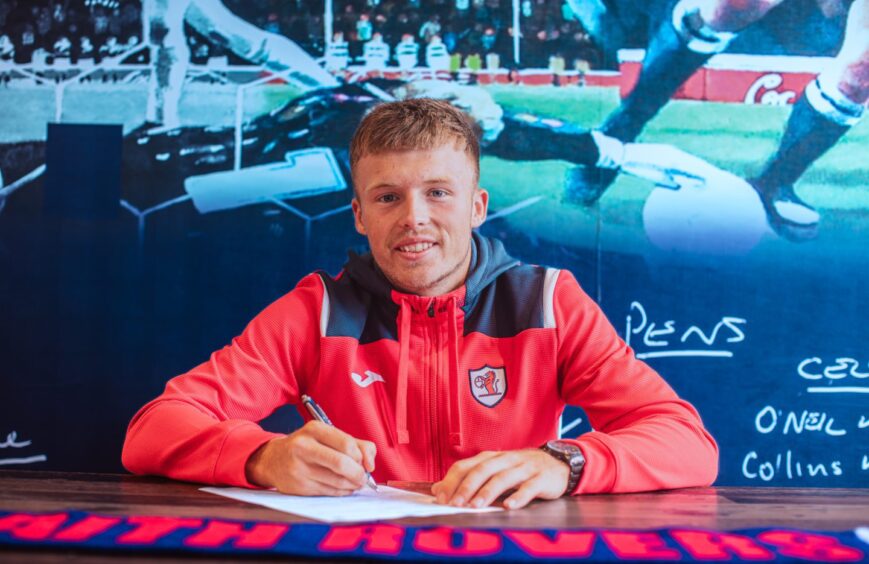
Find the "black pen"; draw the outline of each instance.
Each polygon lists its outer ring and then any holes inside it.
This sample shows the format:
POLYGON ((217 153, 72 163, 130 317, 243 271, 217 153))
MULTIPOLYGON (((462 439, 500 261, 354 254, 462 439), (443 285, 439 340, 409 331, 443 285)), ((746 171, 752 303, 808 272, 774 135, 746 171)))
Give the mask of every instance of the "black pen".
MULTIPOLYGON (((308 395, 302 395, 301 398, 303 404, 307 409, 313 418, 332 427, 336 427, 334 425, 319 405, 308 395)), ((378 490, 377 485, 370 473, 366 471, 367 481, 367 485, 377 492, 378 490)))

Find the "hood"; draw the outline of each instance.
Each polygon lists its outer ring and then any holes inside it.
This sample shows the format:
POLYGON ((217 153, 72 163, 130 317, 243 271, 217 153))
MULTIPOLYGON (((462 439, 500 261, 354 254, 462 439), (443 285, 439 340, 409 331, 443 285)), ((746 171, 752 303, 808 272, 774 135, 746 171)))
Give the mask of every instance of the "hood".
MULTIPOLYGON (((458 310, 462 309, 467 314, 475 305, 482 291, 496 280, 502 273, 520 263, 507 254, 500 240, 487 238, 475 232, 472 236, 471 249, 471 262, 468 276, 465 281, 464 299, 461 306, 455 293, 447 294, 445 298, 431 298, 430 304, 437 299, 445 299, 449 320, 447 324, 447 338, 449 361, 449 377, 448 410, 449 440, 452 445, 461 446, 463 438, 461 428, 460 399, 458 310)), ((393 440, 395 444, 408 444, 410 440, 407 422, 407 386, 410 361, 409 357, 410 325, 412 315, 411 304, 418 297, 397 292, 376 264, 370 253, 361 256, 351 252, 345 268, 346 274, 365 290, 383 303, 397 303, 399 309, 397 319, 397 331, 399 350, 395 405, 395 433, 393 440)))

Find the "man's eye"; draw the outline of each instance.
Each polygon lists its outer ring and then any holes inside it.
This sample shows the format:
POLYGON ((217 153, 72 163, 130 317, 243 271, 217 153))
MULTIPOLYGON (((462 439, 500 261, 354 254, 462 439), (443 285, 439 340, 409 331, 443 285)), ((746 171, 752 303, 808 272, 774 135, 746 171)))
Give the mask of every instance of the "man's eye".
POLYGON ((386 195, 379 196, 377 199, 378 202, 389 203, 391 203, 397 200, 396 196, 392 194, 384 194, 386 195))
POLYGON ((435 189, 431 190, 430 195, 437 198, 441 198, 447 196, 448 194, 446 190, 440 189, 435 189))

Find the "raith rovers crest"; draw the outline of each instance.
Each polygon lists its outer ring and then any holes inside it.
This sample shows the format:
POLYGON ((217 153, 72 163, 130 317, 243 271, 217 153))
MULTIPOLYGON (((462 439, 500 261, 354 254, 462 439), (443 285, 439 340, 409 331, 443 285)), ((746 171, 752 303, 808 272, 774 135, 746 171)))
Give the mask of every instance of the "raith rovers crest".
POLYGON ((478 402, 487 407, 493 407, 499 403, 505 396, 507 388, 507 384, 506 373, 504 367, 491 367, 486 365, 481 368, 473 370, 469 370, 469 382, 472 394, 478 402))

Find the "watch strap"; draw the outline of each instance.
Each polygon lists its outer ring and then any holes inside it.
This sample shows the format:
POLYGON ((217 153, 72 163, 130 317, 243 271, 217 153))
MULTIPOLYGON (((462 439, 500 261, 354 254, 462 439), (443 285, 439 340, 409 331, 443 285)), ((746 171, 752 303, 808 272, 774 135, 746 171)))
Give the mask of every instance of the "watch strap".
POLYGON ((582 475, 585 463, 585 458, 580 448, 576 445, 567 441, 553 440, 545 443, 540 447, 543 451, 568 465, 570 471, 566 488, 562 495, 570 495, 576 488, 582 475))

